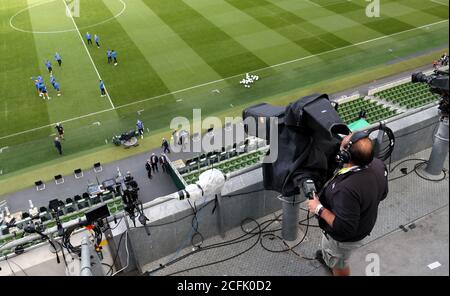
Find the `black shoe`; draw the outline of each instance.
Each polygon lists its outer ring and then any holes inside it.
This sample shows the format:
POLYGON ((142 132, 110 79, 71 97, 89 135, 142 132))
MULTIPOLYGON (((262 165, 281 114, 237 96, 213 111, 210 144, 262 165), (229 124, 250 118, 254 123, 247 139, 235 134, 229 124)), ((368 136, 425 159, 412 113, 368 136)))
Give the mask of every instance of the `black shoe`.
POLYGON ((322 250, 317 250, 315 255, 315 259, 325 267, 326 269, 327 270, 332 273, 332 269, 327 265, 323 257, 323 253, 322 250))

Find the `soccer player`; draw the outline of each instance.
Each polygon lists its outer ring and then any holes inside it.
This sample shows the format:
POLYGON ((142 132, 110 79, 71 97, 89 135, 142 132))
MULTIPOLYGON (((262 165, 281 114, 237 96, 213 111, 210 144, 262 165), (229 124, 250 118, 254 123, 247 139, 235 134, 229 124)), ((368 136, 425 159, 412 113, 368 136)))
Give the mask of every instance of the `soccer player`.
POLYGON ((100 48, 99 37, 97 34, 95 34, 94 39, 96 44, 98 48, 100 48))
POLYGON ((50 61, 48 59, 45 63, 45 65, 48 70, 51 75, 52 73, 52 66, 50 61))
POLYGON ((60 155, 64 154, 63 153, 62 151, 62 147, 60 139, 57 136, 54 141, 54 145, 60 155))
POLYGON ((43 77, 40 76, 36 77, 31 77, 31 78, 34 82, 34 84, 39 96, 41 96, 42 95, 40 91, 40 85, 42 78, 43 77))
POLYGON ((61 93, 59 84, 55 81, 53 81, 52 84, 54 88, 57 92, 57 96, 61 96, 61 93))
POLYGON ((112 61, 112 57, 111 50, 107 50, 107 55, 108 63, 109 65, 112 61))
POLYGON ((141 137, 142 140, 144 137, 144 126, 141 120, 138 119, 136 124, 138 131, 138 132, 141 137))
POLYGON ((57 131, 60 139, 64 140, 64 129, 61 123, 57 123, 55 127, 55 128, 57 131))
POLYGON ((86 37, 88 45, 92 45, 92 41, 91 36, 89 32, 87 32, 86 35, 86 37))
POLYGON ((111 55, 114 61, 114 66, 117 66, 118 62, 117 61, 117 54, 115 50, 112 50, 111 53, 111 55))
POLYGON ((55 55, 55 60, 57 61, 59 66, 61 67, 62 63, 62 60, 60 55, 57 51, 55 55))
POLYGON ((102 97, 106 96, 106 92, 105 88, 104 83, 101 79, 100 81, 100 85, 99 85, 101 93, 101 97, 102 97))
POLYGON ((41 83, 40 86, 40 90, 42 94, 42 98, 45 100, 46 97, 48 101, 49 99, 50 101, 51 97, 49 97, 47 89, 44 83, 41 83))

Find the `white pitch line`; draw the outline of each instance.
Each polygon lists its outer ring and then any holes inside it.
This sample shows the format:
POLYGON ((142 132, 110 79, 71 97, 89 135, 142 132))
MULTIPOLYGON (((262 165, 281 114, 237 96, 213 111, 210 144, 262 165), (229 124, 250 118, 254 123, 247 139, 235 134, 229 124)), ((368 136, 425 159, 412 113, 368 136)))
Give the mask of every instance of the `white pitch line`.
MULTIPOLYGON (((194 89, 199 88, 238 77, 246 74, 242 73, 235 75, 229 77, 201 84, 183 89, 149 98, 118 106, 114 108, 107 109, 65 120, 58 122, 65 123, 92 116, 127 107, 132 105, 139 104, 144 102, 154 100, 166 96, 175 94, 194 89)), ((344 47, 335 49, 325 52, 296 59, 256 70, 247 72, 257 72, 286 65, 289 64, 319 56, 338 51, 344 49, 369 43, 375 41, 381 40, 387 38, 404 33, 436 25, 441 23, 448 22, 448 20, 444 20, 442 21, 436 22, 419 27, 383 36, 344 47)), ((0 136, 0 140, 35 131, 45 128, 50 127, 55 125, 57 123, 53 123, 47 125, 16 133, 1 137, 0 136)))
MULTIPOLYGON (((72 21, 78 34, 85 49, 92 64, 97 75, 100 80, 102 80, 102 79, 98 70, 86 45, 78 27, 70 10, 65 0, 62 0, 66 8, 67 12, 67 13, 72 21)), ((113 109, 115 108, 107 89, 105 85, 105 91, 111 105, 113 109)))
POLYGON ((317 7, 323 8, 322 7, 322 6, 314 2, 309 0, 304 0, 307 2, 317 7))
POLYGON ((441 1, 433 0, 429 0, 432 2, 443 6, 447 6, 448 8, 449 4, 440 2, 441 1))
MULTIPOLYGON (((1 137, 0 136, 0 140, 1 140, 5 139, 24 134, 31 132, 37 131, 45 128, 52 127, 56 125, 56 122, 50 124, 31 129, 1 137)), ((92 116, 115 110, 114 108, 109 108, 111 109, 107 109, 91 113, 73 118, 61 121, 57 121, 60 123, 65 123, 69 122, 74 121, 92 116)))

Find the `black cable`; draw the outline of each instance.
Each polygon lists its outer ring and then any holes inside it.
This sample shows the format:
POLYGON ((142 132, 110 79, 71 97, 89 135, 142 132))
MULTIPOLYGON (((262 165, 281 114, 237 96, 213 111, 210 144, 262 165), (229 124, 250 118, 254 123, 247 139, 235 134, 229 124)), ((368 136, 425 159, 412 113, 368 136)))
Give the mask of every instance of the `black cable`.
POLYGON ((290 251, 295 248, 299 246, 304 240, 305 239, 308 232, 309 226, 310 217, 309 216, 309 211, 308 211, 306 220, 307 222, 306 229, 304 234, 300 241, 295 245, 293 247, 289 247, 284 240, 280 237, 272 233, 270 233, 263 235, 263 239, 265 237, 270 237, 268 236, 279 238, 287 247, 287 249, 279 250, 272 250, 263 245, 263 240, 260 241, 260 244, 262 248, 272 253, 280 253, 290 251))
POLYGON ((414 172, 417 176, 427 181, 437 182, 441 182, 447 178, 447 170, 443 168, 443 177, 442 177, 438 179, 433 179, 422 176, 418 171, 419 168, 428 163, 428 161, 424 159, 415 158, 411 158, 402 161, 394 166, 390 171, 391 174, 397 168, 404 163, 412 161, 417 161, 420 163, 415 164, 412 170, 403 175, 392 178, 387 181, 392 181, 400 179, 409 175, 414 172))
POLYGON ((61 249, 62 254, 64 263, 66 268, 68 269, 68 265, 65 254, 64 253, 64 249, 61 243, 57 241, 56 241, 59 245, 61 249))
MULTIPOLYGON (((188 218, 191 216, 193 216, 193 213, 191 213, 169 222, 159 224, 147 225, 147 227, 152 228, 160 227, 165 226, 176 223, 183 220, 188 218)), ((200 211, 211 203, 215 201, 214 200, 210 200, 205 204, 200 207, 197 211, 199 212, 200 211)), ((136 227, 132 227, 135 228, 144 228, 144 226, 138 226, 136 227)))
MULTIPOLYGON (((39 231, 35 228, 34 228, 31 230, 30 228, 28 232, 31 233, 35 232, 36 233, 40 235, 40 236, 44 238, 44 240, 48 240, 48 241, 53 248, 54 248, 56 256, 57 262, 59 264, 60 264, 60 260, 57 247, 55 245, 52 240, 51 240, 49 236, 48 236, 42 232, 39 231)), ((26 230, 25 231, 26 227, 24 230, 24 234, 26 230)))
POLYGON ((438 182, 440 182, 446 179, 447 177, 447 172, 444 168, 442 171, 444 176, 438 179, 433 179, 425 177, 421 175, 420 174, 418 170, 420 167, 428 163, 429 162, 424 162, 426 163, 420 163, 415 165, 414 170, 414 171, 416 174, 418 176, 423 179, 427 181, 438 182))
POLYGON ((74 247, 71 243, 70 238, 74 230, 75 231, 80 226, 77 225, 69 227, 64 231, 62 239, 62 244, 69 252, 70 253, 76 254, 79 257, 81 257, 81 246, 78 246, 74 247))
POLYGON ((102 262, 101 261, 101 265, 108 267, 110 268, 108 269, 112 269, 113 266, 109 264, 102 262))
MULTIPOLYGON (((280 215, 275 219, 267 220, 260 224, 253 219, 249 218, 244 219, 241 223, 241 229, 244 231, 244 235, 238 237, 234 239, 226 241, 227 242, 218 243, 206 246, 202 248, 197 249, 171 261, 164 265, 160 265, 160 267, 147 273, 152 274, 155 272, 165 268, 190 256, 205 250, 213 249, 235 244, 243 242, 248 240, 257 235, 261 236, 264 230, 268 227, 274 222, 279 220, 280 215), (258 226, 247 232, 243 227, 244 222, 248 220, 256 222, 258 226), (259 231, 255 233, 253 231, 257 228, 261 227, 268 222, 268 225, 263 228, 259 231), (247 239, 243 237, 250 235, 247 239)), ((223 261, 217 262, 216 263, 224 262, 224 261, 232 259, 242 254, 241 253, 236 256, 234 256, 223 261)), ((195 268, 205 267, 203 266, 199 266, 195 268)), ((249 250, 251 249, 247 249, 244 253, 249 250)), ((180 271, 176 273, 184 272, 180 271)), ((209 264, 205 266, 212 265, 209 264)), ((257 244, 258 240, 255 245, 257 244)))
POLYGON ((257 245, 258 241, 260 241, 261 237, 261 227, 259 223, 255 220, 254 221, 258 226, 259 229, 258 234, 258 238, 252 246, 241 252, 230 257, 220 260, 201 265, 182 270, 168 274, 167 276, 170 276, 189 271, 196 269, 205 267, 225 262, 232 259, 236 258, 244 254, 249 251, 257 245))
POLYGON ((27 274, 23 268, 18 264, 13 261, 7 261, 12 263, 19 268, 25 276, 29 276, 29 274, 27 274))
POLYGON ((106 274, 107 275, 109 275, 110 272, 112 275, 113 269, 113 268, 115 265, 118 258, 121 245, 122 240, 125 233, 126 232, 123 232, 120 237, 119 239, 118 246, 117 246, 115 258, 114 257, 113 262, 110 268, 106 274))
POLYGON ((234 197, 238 196, 247 195, 254 193, 256 193, 261 192, 266 190, 264 189, 260 189, 256 190, 242 193, 227 195, 223 195, 222 197, 234 197))
POLYGON ((108 228, 107 228, 103 231, 111 230, 111 231, 116 229, 123 219, 123 217, 121 217, 113 228, 110 227, 108 222, 108 228))
MULTIPOLYGON (((185 255, 163 266, 161 266, 156 270, 160 270, 194 254, 204 250, 216 248, 221 247, 246 241, 257 235, 258 235, 258 240, 249 248, 237 254, 227 258, 213 262, 198 266, 182 270, 173 273, 167 274, 169 276, 196 269, 224 262, 235 258, 249 251, 256 246, 259 241, 262 245, 262 237, 264 233, 272 233, 276 231, 280 231, 281 229, 272 230, 268 231, 263 231, 268 227, 275 221, 280 221, 279 219, 280 215, 274 219, 265 221, 260 224, 255 220, 251 218, 245 218, 241 223, 241 229, 244 233, 244 235, 226 242, 210 245, 201 249, 196 250, 185 255), (258 226, 249 231, 245 230, 243 227, 244 222, 248 220, 254 221, 258 226), (249 235, 250 233, 250 237, 240 240, 243 237, 249 235), (261 229, 261 227, 268 222, 268 225, 261 229), (253 232, 256 228, 260 230, 256 232, 253 232)), ((282 252, 291 251, 296 255, 306 260, 315 260, 314 258, 310 258, 302 256, 292 249, 298 246, 303 242, 306 237, 308 231, 308 227, 299 243, 292 247, 289 247, 283 240, 283 243, 289 248, 282 252)), ((309 213, 305 220, 310 221, 309 213)), ((148 274, 154 273, 156 271, 152 271, 148 274)))
POLYGON ((189 199, 187 199, 188 202, 193 212, 193 217, 191 221, 191 226, 194 232, 194 233, 191 238, 191 245, 195 248, 200 248, 204 241, 204 236, 200 233, 198 229, 199 225, 197 213, 198 213, 195 203, 193 207, 189 199), (200 238, 200 243, 196 244, 194 242, 194 238, 197 236, 201 237, 200 238))
POLYGON ((390 172, 392 172, 398 167, 404 163, 412 161, 416 161, 427 162, 427 160, 418 158, 409 158, 411 159, 407 159, 400 162, 394 166, 390 172))

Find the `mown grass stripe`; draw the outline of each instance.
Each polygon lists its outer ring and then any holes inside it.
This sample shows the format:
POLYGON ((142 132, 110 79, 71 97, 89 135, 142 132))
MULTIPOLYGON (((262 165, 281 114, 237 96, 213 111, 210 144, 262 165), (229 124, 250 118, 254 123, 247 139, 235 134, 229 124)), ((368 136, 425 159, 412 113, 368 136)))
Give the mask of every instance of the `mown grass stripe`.
POLYGON ((406 1, 400 1, 400 3, 404 6, 416 9, 416 10, 432 15, 441 19, 449 19, 449 15, 448 2, 447 5, 448 6, 431 1, 426 1, 420 0, 422 1, 408 0, 406 1))
MULTIPOLYGON (((361 6, 352 2, 346 1, 345 2, 341 2, 324 6, 323 8, 337 14, 341 14, 346 17, 384 35, 388 35, 392 34, 396 32, 403 31, 415 28, 415 26, 406 23, 399 20, 395 18, 389 17, 385 15, 381 15, 381 17, 377 17, 369 18, 366 14, 366 6, 361 6)), ((317 0, 310 0, 315 1, 317 0)))
POLYGON ((222 78, 187 44, 164 22, 147 6, 140 0, 127 2, 127 13, 118 18, 117 20, 125 30, 146 59, 152 66, 171 92, 186 88, 213 80, 222 78))
POLYGON ((277 64, 289 60, 295 59, 301 56, 308 56, 310 53, 301 47, 270 28, 262 24, 252 17, 231 5, 223 0, 215 1, 212 3, 208 0, 185 0, 183 1, 200 13, 206 18, 232 37, 246 48, 251 51, 269 65, 277 64))
POLYGON ((351 43, 311 23, 307 20, 293 13, 271 3, 265 0, 225 0, 230 4, 246 13, 268 27, 276 31, 280 34, 302 47, 312 54, 316 54, 320 52, 350 45, 351 43))
POLYGON ((269 66, 265 62, 246 49, 220 28, 216 26, 209 21, 202 15, 180 0, 174 0, 169 2, 157 0, 143 0, 162 20, 188 44, 200 56, 218 73, 223 77, 229 77, 246 71, 249 69, 255 69, 269 66))
MULTIPOLYGON (((27 6, 27 0, 18 0, 13 2, 4 1, 0 1, 0 70, 0 137, 16 132, 38 126, 49 122, 47 105, 42 102, 37 95, 31 76, 35 76, 40 75, 38 54, 33 35, 19 33, 11 29, 9 25, 9 19, 13 14, 27 6), (19 43, 21 46, 14 46, 19 43)), ((22 24, 31 26, 31 21, 29 11, 24 11, 21 16, 22 24)), ((0 140, 0 148, 4 146, 0 140)))

